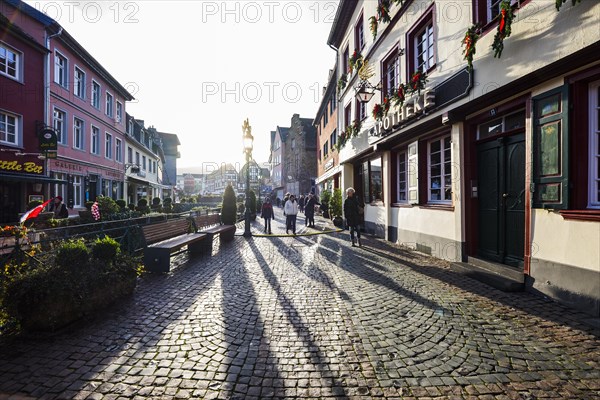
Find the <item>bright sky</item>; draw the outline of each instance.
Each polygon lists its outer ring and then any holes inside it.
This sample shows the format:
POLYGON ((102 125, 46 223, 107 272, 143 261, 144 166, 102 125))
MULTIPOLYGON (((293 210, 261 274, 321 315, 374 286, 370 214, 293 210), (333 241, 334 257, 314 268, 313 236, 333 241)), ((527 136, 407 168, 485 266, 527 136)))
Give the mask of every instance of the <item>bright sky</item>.
POLYGON ((156 0, 126 1, 26 1, 55 19, 123 85, 133 94, 136 100, 127 104, 126 109, 128 113, 161 131, 177 134, 181 143, 178 168, 201 167, 203 163, 242 162, 242 123, 248 117, 255 137, 253 156, 259 162, 266 162, 269 156, 270 132, 278 126, 289 126, 292 115, 297 112, 303 117, 314 118, 321 99, 322 87, 327 83, 328 73, 335 63, 335 53, 326 43, 339 1, 317 0, 277 1, 178 1, 156 0))

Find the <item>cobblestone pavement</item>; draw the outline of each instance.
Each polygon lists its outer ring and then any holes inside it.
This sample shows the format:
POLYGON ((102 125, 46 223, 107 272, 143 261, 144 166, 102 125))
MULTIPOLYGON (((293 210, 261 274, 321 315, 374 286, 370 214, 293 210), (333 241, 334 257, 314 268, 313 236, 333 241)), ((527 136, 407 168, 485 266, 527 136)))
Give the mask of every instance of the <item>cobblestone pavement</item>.
MULTIPOLYGON (((177 267, 168 275, 142 277, 134 295, 118 306, 55 334, 5 338, 0 344, 0 399, 56 398, 73 399, 151 399, 376 398, 472 398, 477 399, 600 398, 600 343, 598 332, 585 323, 586 316, 529 293, 504 293, 453 272, 441 261, 410 252, 379 239, 363 238, 363 248, 350 248, 347 232, 311 236, 235 238, 231 243, 215 244, 212 255, 189 260, 184 254, 174 258, 177 267)), ((285 229, 276 221, 273 231, 283 233, 285 229)), ((315 231, 301 226, 298 233, 315 231)))

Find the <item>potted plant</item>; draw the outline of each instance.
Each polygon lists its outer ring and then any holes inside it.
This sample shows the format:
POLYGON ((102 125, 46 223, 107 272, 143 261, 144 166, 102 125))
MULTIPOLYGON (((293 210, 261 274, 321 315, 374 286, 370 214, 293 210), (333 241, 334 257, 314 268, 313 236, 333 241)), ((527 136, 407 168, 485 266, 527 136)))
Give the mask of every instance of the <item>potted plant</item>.
POLYGON ((254 221, 256 220, 257 212, 257 200, 255 192, 251 189, 249 192, 249 204, 250 218, 253 222, 254 221))
POLYGON ((223 197, 221 215, 221 222, 226 225, 234 225, 237 220, 236 197, 232 186, 228 185, 225 190, 223 197))
POLYGON ((330 218, 329 211, 329 205, 331 198, 331 192, 328 190, 324 190, 321 196, 321 204, 320 208, 323 214, 324 219, 325 218, 330 218))
POLYGON ((331 206, 331 212, 333 216, 333 222, 336 227, 343 228, 343 221, 342 200, 342 196, 341 189, 337 188, 333 191, 333 195, 330 202, 331 206))

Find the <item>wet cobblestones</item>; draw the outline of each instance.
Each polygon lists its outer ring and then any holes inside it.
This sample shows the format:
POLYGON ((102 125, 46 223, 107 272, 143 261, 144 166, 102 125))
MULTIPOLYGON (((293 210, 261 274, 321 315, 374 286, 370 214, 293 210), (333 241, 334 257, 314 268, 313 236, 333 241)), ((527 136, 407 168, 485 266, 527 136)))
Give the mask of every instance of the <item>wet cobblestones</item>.
POLYGON ((362 248, 350 248, 347 232, 314 236, 251 238, 236 237, 233 243, 215 244, 212 255, 189 260, 184 254, 173 259, 178 266, 169 275, 144 277, 131 298, 101 314, 55 334, 3 339, 0 345, 0 399, 152 399, 375 398, 406 399, 428 398, 527 399, 549 398, 600 399, 600 342, 597 331, 585 323, 587 316, 527 293, 504 293, 451 271, 444 262, 402 249, 380 240, 365 237, 362 248))

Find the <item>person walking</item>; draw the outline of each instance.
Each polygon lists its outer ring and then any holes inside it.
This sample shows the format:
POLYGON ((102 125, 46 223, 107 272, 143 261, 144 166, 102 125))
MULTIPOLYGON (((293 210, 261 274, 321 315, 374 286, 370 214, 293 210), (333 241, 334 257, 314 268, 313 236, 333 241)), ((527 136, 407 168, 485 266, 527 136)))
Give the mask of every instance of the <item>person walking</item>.
POLYGON ((359 210, 360 206, 357 199, 355 195, 355 191, 352 187, 346 188, 346 194, 347 196, 344 202, 344 215, 346 219, 346 223, 350 230, 350 235, 352 243, 352 247, 356 247, 355 240, 355 231, 357 238, 359 248, 361 245, 360 226, 359 228, 360 220, 360 214, 359 210))
POLYGON ((296 235, 296 220, 298 212, 298 204, 296 200, 294 195, 290 195, 289 200, 285 203, 284 210, 286 217, 286 234, 288 234, 291 228, 293 235, 296 235))
POLYGON ((271 219, 274 219, 274 211, 271 202, 271 200, 268 196, 262 206, 261 213, 262 218, 264 219, 265 225, 265 233, 272 234, 271 227, 271 219))
POLYGON ((315 212, 315 206, 320 204, 316 199, 314 195, 312 193, 308 195, 307 200, 305 207, 305 225, 307 225, 314 228, 315 226, 314 216, 315 212))
POLYGON ((303 213, 304 213, 305 201, 305 199, 304 195, 300 195, 300 197, 298 201, 299 211, 303 213))

